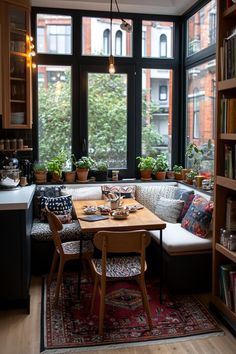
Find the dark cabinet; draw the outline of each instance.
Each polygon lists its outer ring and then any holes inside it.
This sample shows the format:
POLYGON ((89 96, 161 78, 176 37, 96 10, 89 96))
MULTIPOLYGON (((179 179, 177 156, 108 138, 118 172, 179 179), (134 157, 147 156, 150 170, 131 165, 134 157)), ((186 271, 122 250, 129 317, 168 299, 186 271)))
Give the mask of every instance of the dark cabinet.
POLYGON ((25 307, 29 314, 30 295, 29 297, 30 278, 31 274, 30 273, 30 238, 32 223, 32 201, 30 207, 24 210, 20 209, 16 210, 0 210, 0 223, 1 227, 0 240, 1 253, 0 260, 0 304, 1 308, 12 306, 25 307))

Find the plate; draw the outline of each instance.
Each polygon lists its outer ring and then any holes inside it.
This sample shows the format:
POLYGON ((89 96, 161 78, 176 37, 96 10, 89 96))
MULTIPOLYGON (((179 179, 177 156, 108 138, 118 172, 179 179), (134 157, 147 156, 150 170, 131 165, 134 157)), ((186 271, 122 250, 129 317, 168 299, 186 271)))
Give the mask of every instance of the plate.
POLYGON ((119 219, 120 220, 128 218, 128 215, 120 215, 112 214, 112 217, 115 219, 119 219))

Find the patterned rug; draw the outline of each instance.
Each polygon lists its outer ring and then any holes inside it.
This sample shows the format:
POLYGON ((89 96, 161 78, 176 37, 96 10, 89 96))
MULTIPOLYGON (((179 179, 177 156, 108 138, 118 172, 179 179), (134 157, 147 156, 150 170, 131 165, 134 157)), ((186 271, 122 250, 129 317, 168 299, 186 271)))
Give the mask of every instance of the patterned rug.
POLYGON ((50 354, 50 349, 69 348, 81 348, 123 343, 129 343, 151 341, 200 335, 218 333, 222 332, 208 310, 192 295, 179 295, 171 296, 165 290, 163 296, 164 300, 162 305, 159 302, 159 289, 157 280, 147 280, 146 282, 154 328, 149 332, 138 286, 134 283, 126 282, 108 282, 105 312, 104 329, 104 338, 98 337, 98 325, 99 295, 97 296, 95 309, 93 315, 90 315, 90 307, 93 284, 91 279, 82 278, 80 302, 77 296, 77 275, 74 273, 67 273, 64 277, 61 294, 59 300, 58 306, 54 307, 53 296, 55 292, 55 280, 51 285, 50 289, 43 285, 41 336, 41 351, 46 350, 50 354))

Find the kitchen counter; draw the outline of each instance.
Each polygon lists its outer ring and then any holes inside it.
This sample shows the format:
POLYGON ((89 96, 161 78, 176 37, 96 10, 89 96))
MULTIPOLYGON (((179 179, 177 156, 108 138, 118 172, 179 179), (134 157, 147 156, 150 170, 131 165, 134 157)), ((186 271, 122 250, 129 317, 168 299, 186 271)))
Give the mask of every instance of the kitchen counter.
POLYGON ((30 205, 33 198, 36 186, 36 185, 33 184, 28 186, 22 187, 18 187, 14 189, 8 190, 1 190, 0 188, 0 210, 24 210, 28 209, 30 205))

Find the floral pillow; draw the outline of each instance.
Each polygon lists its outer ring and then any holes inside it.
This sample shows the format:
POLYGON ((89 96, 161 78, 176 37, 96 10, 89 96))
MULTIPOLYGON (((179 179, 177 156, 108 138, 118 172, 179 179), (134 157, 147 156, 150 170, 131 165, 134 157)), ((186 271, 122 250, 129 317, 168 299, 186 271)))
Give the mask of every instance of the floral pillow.
POLYGON ((194 192, 195 191, 186 191, 186 190, 182 193, 181 193, 178 199, 184 201, 184 205, 180 213, 178 220, 178 222, 182 222, 182 220, 189 208, 195 195, 194 192))
POLYGON ((113 193, 124 197, 125 198, 134 198, 135 196, 135 192, 136 186, 115 186, 103 185, 102 187, 101 185, 102 195, 103 199, 105 199, 105 196, 109 194, 107 193, 113 193))
POLYGON ((72 210, 72 197, 69 195, 66 196, 54 197, 44 197, 44 196, 40 198, 41 219, 42 221, 47 222, 46 212, 45 211, 45 207, 47 206, 49 210, 54 212, 58 217, 61 221, 63 223, 70 223, 72 219, 72 214, 71 216, 72 210))
POLYGON ((197 194, 196 194, 182 221, 181 226, 185 229, 197 236, 204 238, 207 236, 212 218, 213 209, 214 205, 213 201, 209 201, 205 198, 197 194))

